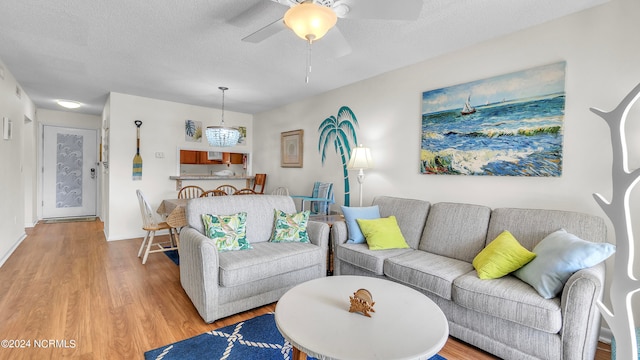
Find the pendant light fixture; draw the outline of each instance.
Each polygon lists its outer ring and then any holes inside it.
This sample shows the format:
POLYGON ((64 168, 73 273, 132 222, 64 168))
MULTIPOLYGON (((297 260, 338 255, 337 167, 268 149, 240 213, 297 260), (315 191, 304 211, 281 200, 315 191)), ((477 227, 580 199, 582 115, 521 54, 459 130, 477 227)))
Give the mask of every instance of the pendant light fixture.
POLYGON ((206 135, 209 145, 213 147, 226 147, 235 146, 239 140, 240 134, 239 130, 237 128, 229 127, 225 127, 224 120, 224 92, 229 89, 226 87, 218 87, 222 92, 222 109, 221 126, 208 126, 206 130, 206 135))
POLYGON ((310 0, 308 0, 292 7, 285 13, 284 20, 285 25, 291 29, 297 36, 307 41, 308 45, 307 52, 307 58, 305 82, 308 83, 311 71, 311 46, 313 42, 318 40, 324 36, 337 22, 337 15, 332 9, 326 6, 317 4, 310 0))

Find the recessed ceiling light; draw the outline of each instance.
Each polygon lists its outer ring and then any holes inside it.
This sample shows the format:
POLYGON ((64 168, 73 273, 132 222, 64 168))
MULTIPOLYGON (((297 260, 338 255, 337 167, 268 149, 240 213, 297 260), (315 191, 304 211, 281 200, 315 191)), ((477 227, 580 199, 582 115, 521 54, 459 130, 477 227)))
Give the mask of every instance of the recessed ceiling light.
POLYGON ((78 108, 83 105, 79 102, 70 100, 58 99, 60 100, 56 100, 56 103, 61 106, 70 109, 74 109, 78 108))

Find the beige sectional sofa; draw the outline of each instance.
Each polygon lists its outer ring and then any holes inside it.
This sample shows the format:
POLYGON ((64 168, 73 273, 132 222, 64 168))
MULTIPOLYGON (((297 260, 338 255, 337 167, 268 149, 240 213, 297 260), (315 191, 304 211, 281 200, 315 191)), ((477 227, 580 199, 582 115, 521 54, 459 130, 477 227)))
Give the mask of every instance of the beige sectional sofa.
POLYGON ((601 218, 581 213, 551 210, 506 208, 492 209, 485 206, 456 203, 430 203, 426 201, 388 197, 376 197, 372 205, 378 205, 381 217, 394 215, 408 245, 409 249, 368 250, 367 244, 347 244, 348 233, 345 222, 336 222, 331 229, 334 249, 335 275, 360 275, 386 278, 412 287, 424 293, 442 309, 448 320, 451 335, 504 359, 565 359, 594 359, 599 331, 600 317, 596 304, 602 297, 605 272, 604 263, 578 271, 571 276, 559 295, 550 299, 543 298, 534 288, 512 275, 490 280, 480 280, 471 262, 475 256, 504 230, 509 230, 522 245, 530 251, 547 235, 561 228, 585 240, 596 242, 606 242, 606 226, 601 218))
POLYGON ((278 209, 290 214, 297 212, 292 198, 285 196, 262 195, 243 195, 200 198, 189 201, 186 208, 186 215, 189 226, 180 232, 180 279, 182 286, 203 319, 208 323, 227 316, 277 301, 287 290, 300 283, 320 277, 326 276, 326 269, 329 238, 329 226, 324 223, 309 221, 307 227, 308 236, 311 243, 275 243, 269 241, 274 228, 274 211, 278 209), (228 251, 218 251, 213 241, 205 236, 201 214, 228 215, 246 211, 246 237, 253 248, 248 250, 228 251))

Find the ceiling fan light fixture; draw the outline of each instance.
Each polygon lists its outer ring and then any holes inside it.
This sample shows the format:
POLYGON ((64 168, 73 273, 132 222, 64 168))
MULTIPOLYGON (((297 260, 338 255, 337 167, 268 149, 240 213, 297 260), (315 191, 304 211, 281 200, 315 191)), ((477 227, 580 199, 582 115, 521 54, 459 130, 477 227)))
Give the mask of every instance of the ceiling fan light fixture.
POLYGON ((294 31, 295 34, 301 38, 310 42, 315 41, 323 37, 337 22, 337 15, 333 10, 325 6, 319 5, 312 2, 305 2, 292 7, 285 13, 284 20, 285 25, 294 31))

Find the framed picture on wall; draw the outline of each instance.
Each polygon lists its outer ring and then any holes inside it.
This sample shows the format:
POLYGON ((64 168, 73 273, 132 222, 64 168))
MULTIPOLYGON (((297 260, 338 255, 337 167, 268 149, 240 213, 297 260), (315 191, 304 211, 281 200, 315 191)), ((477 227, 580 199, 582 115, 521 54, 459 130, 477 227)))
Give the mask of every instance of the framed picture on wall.
POLYGON ((565 105, 565 61, 560 62, 439 89, 424 92, 422 97, 420 170, 422 174, 557 177, 562 175, 563 134, 565 105))
POLYGON ((284 132, 281 133, 281 167, 297 167, 299 168, 303 167, 303 129, 284 132))
POLYGON ((202 122, 200 121, 189 120, 185 120, 185 141, 194 142, 201 142, 203 133, 202 128, 202 122))

